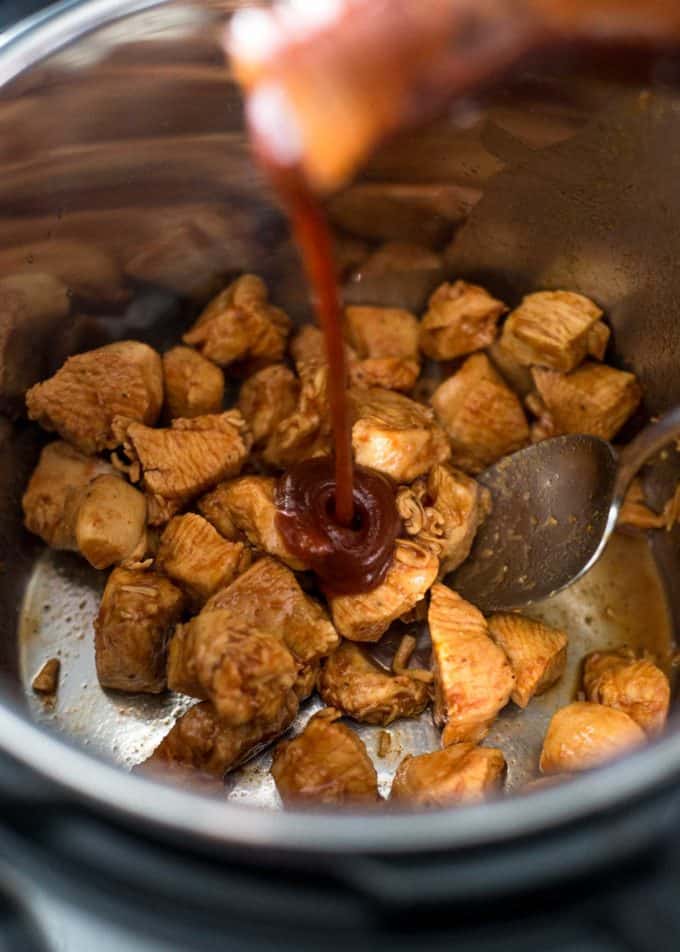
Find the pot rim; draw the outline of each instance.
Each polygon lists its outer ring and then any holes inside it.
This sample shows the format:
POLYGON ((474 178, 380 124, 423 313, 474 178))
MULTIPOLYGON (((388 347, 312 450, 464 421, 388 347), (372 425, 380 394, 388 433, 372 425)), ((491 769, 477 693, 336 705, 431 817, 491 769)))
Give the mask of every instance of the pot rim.
MULTIPOLYGON (((666 735, 624 759, 560 785, 496 801, 427 813, 388 813, 352 813, 287 810, 283 812, 219 801, 199 792, 184 791, 123 770, 78 748, 70 739, 35 724, 23 710, 9 702, 0 700, 0 747, 16 759, 84 801, 115 818, 185 837, 187 832, 213 846, 280 849, 304 853, 334 852, 395 854, 428 850, 439 851, 500 844, 605 813, 680 776, 680 733, 666 735)), ((0 88, 54 53, 102 26, 177 0, 66 0, 21 22, 0 39, 0 88)))

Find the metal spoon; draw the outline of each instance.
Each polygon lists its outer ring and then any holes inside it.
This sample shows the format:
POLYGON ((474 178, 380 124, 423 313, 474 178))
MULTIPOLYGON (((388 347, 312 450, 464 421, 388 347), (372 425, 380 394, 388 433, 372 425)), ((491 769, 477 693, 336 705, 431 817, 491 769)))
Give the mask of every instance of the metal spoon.
POLYGON ((492 492, 493 509, 479 530, 469 559, 445 581, 466 599, 486 611, 518 608, 554 595, 584 575, 601 556, 615 526, 627 488, 642 466, 669 443, 680 436, 680 406, 646 427, 627 447, 617 453, 610 443, 591 435, 568 435, 550 439, 519 451, 485 471, 478 479, 492 492))

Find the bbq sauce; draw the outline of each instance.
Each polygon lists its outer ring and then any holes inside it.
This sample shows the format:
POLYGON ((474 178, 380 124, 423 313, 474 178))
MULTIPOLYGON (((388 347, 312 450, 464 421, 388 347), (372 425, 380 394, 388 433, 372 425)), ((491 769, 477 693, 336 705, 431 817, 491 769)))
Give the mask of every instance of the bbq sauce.
POLYGON ((278 165, 251 129, 251 137, 256 153, 289 216, 295 238, 312 292, 315 309, 324 335, 328 368, 328 395, 334 447, 333 456, 304 461, 290 468, 279 480, 276 493, 276 522, 288 548, 312 568, 328 595, 354 594, 371 590, 382 582, 392 561, 395 540, 402 526, 396 506, 395 487, 387 477, 365 467, 355 467, 353 462, 350 412, 340 296, 335 269, 332 240, 322 207, 297 168, 278 165))

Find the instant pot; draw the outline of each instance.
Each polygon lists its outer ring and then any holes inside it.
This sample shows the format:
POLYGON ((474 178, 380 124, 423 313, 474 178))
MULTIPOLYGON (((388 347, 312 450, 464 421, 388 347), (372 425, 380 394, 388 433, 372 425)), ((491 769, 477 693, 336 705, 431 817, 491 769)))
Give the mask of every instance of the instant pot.
MULTIPOLYGON (((69 285, 72 303, 69 316, 0 315, 0 664, 0 841, 5 949, 48 949, 50 939, 33 923, 33 890, 88 913, 103 944, 115 934, 117 947, 224 948, 445 948, 666 949, 676 944, 680 789, 680 724, 673 714, 665 736, 629 758, 560 786, 477 806, 408 815, 278 811, 166 786, 130 773, 76 736, 65 736, 47 715, 34 720, 22 664, 26 598, 42 548, 22 527, 20 498, 42 440, 22 415, 24 390, 59 366, 68 354, 127 336, 167 347, 221 282, 244 269, 263 274, 275 300, 300 321, 308 316, 307 290, 284 220, 251 157, 243 130, 241 102, 219 45, 226 18, 240 3, 161 3, 154 0, 87 0, 56 5, 6 32, 0 42, 0 273, 50 269, 69 285)), ((564 287, 596 298, 614 329, 614 362, 639 375, 650 416, 680 402, 680 268, 680 60, 671 55, 611 57, 588 51, 534 59, 478 98, 456 103, 447 115, 384 146, 352 187, 374 213, 362 227, 351 199, 331 202, 331 213, 347 232, 368 240, 416 239, 438 249, 448 274, 480 281, 509 301, 537 288, 564 287)), ((651 544, 673 622, 680 626, 680 533, 658 533, 651 544)), ((647 474, 651 501, 664 500, 680 474, 673 453, 647 474)), ((346 293, 370 295, 370 285, 346 293)))

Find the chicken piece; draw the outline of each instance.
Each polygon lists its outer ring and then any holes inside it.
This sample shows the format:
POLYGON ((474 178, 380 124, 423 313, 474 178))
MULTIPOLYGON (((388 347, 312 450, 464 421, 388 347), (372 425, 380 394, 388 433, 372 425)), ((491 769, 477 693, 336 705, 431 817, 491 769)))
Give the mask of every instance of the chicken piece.
POLYGON ((314 662, 303 664, 299 667, 297 677, 292 689, 300 702, 304 701, 314 693, 319 675, 321 666, 319 660, 314 662))
POLYGON ((47 430, 53 431, 88 455, 118 446, 120 441, 112 425, 116 417, 152 426, 157 420, 163 403, 163 383, 160 357, 152 348, 138 341, 122 341, 71 357, 54 376, 30 389, 26 396, 28 415, 47 430))
POLYGON ((397 504, 406 532, 435 553, 440 561, 440 577, 447 575, 465 561, 470 552, 477 530, 492 507, 489 491, 471 477, 447 464, 437 464, 431 469, 429 474, 416 480, 411 487, 401 487, 397 496, 397 504))
POLYGON ((346 337, 358 358, 350 363, 350 379, 353 386, 368 387, 379 386, 388 389, 409 391, 413 388, 420 372, 420 362, 418 350, 418 322, 416 317, 408 311, 398 308, 356 306, 347 308, 345 312, 346 337))
POLYGON ((350 641, 377 642, 393 621, 408 613, 422 600, 437 576, 439 565, 437 557, 427 548, 412 540, 398 539, 395 545, 393 561, 383 582, 371 591, 359 594, 334 596, 330 598, 331 617, 338 632, 350 641))
POLYGON ((390 800, 402 802, 423 807, 442 807, 457 803, 479 800, 501 788, 506 767, 503 751, 493 748, 477 747, 469 743, 458 743, 441 750, 416 756, 407 756, 399 765, 392 784, 390 800))
POLYGON ((220 412, 223 402, 225 385, 223 372, 219 367, 189 347, 177 346, 164 353, 162 357, 167 415, 169 419, 178 418, 188 418, 220 412))
POLYGON ((490 295, 485 288, 459 280, 452 284, 447 282, 440 285, 430 297, 428 309, 422 319, 420 327, 420 348, 429 357, 436 360, 450 360, 482 349, 492 344, 496 337, 498 320, 507 309, 504 303, 490 295))
POLYGON ((209 694, 199 681, 196 670, 194 638, 190 624, 178 624, 167 646, 167 686, 169 690, 202 700, 207 700, 209 694))
POLYGON ((233 410, 220 414, 173 420, 169 428, 152 429, 139 423, 124 426, 124 451, 131 461, 130 476, 133 481, 140 481, 149 498, 149 524, 161 525, 196 496, 215 486, 218 482, 239 472, 250 450, 250 435, 245 422, 239 411, 233 410))
MULTIPOLYGON (((304 324, 293 337, 290 344, 290 353, 295 364, 296 370, 301 380, 314 375, 318 370, 327 366, 327 361, 324 337, 322 331, 313 324, 304 324)), ((356 355, 352 352, 348 345, 345 345, 345 351, 348 363, 356 359, 356 355)))
POLYGON ((646 737, 640 726, 624 712, 605 705, 588 702, 574 702, 554 713, 545 736, 541 753, 539 767, 542 773, 569 773, 591 769, 607 761, 620 756, 643 743, 646 737))
POLYGON ((331 805, 370 803, 378 800, 376 771, 361 739, 350 729, 337 721, 341 713, 327 707, 311 718, 303 732, 293 739, 279 743, 274 752, 271 772, 280 795, 285 804, 310 802, 331 805))
POLYGON ((608 706, 624 712, 643 729, 648 736, 655 736, 663 730, 667 718, 670 701, 670 684, 663 671, 647 659, 638 659, 615 652, 594 652, 585 659, 583 682, 587 700, 608 706))
POLYGON ((296 660, 303 664, 312 663, 334 651, 340 640, 324 608, 317 602, 302 591, 293 573, 274 559, 266 557, 259 560, 231 584, 214 595, 203 608, 204 613, 215 610, 228 611, 247 629, 256 628, 277 636, 283 641, 296 660))
POLYGON ((34 677, 31 684, 33 691, 39 694, 47 696, 53 696, 57 693, 61 663, 59 658, 53 657, 44 662, 40 669, 34 677))
POLYGON ((45 446, 23 496, 22 503, 26 528, 39 537, 51 547, 56 549, 77 550, 75 528, 79 508, 88 485, 99 476, 116 472, 109 464, 99 459, 86 456, 65 442, 56 441, 45 446))
POLYGON ((394 675, 387 672, 368 656, 361 646, 345 641, 326 661, 319 676, 318 689, 324 703, 361 722, 386 726, 399 717, 412 717, 422 712, 429 702, 428 685, 406 674, 394 675))
POLYGON ((465 361, 461 368, 438 387, 431 398, 431 403, 451 441, 452 463, 473 474, 479 473, 501 458, 523 447, 529 440, 529 427, 520 401, 494 369, 485 354, 474 354, 465 361))
POLYGON ((239 395, 238 406, 252 433, 254 446, 258 447, 266 442, 280 423, 295 411, 300 393, 300 384, 291 370, 283 364, 274 364, 258 371, 248 378, 241 387, 239 395))
POLYGON ((195 617, 174 635, 180 635, 180 648, 172 651, 169 686, 176 690, 181 686, 183 692, 210 700, 224 723, 236 726, 255 720, 273 720, 296 681, 299 667, 281 639, 275 634, 249 625, 228 609, 213 609, 195 617))
POLYGON ((275 502, 276 480, 272 477, 252 475, 221 483, 216 489, 199 499, 198 508, 202 515, 226 538, 233 540, 246 539, 255 549, 276 557, 295 570, 303 570, 308 567, 288 550, 276 521, 277 512, 275 502))
POLYGON ((496 613, 488 619, 489 632, 494 641, 503 649, 511 665, 515 680, 511 700, 520 707, 525 709, 533 697, 540 695, 557 682, 565 671, 568 637, 563 631, 550 627, 537 620, 511 613, 496 613))
POLYGON ((604 359, 611 335, 611 329, 601 319, 591 326, 588 337, 588 355, 599 361, 603 361, 604 359))
POLYGON ((292 324, 285 312, 269 303, 267 290, 263 281, 255 275, 246 274, 237 279, 210 302, 191 329, 183 335, 183 342, 197 348, 206 357, 223 367, 246 358, 280 362, 285 352, 286 340, 292 324))
POLYGON ((441 255, 422 245, 403 241, 390 241, 382 245, 362 261, 356 261, 356 268, 343 288, 343 297, 347 304, 378 304, 384 307, 402 307, 417 313, 424 307, 433 288, 443 279, 444 263, 441 255))
POLYGON ((357 463, 374 469, 390 476, 396 483, 409 483, 427 471, 433 466, 448 459, 451 451, 445 433, 437 423, 431 410, 400 394, 379 388, 364 389, 353 388, 350 392, 355 412, 355 422, 352 429, 352 440, 357 463))
POLYGON ((181 716, 150 757, 144 764, 144 768, 160 766, 181 766, 203 771, 216 776, 221 776, 253 756, 287 729, 298 712, 298 700, 292 690, 287 695, 284 703, 270 721, 259 720, 235 727, 223 724, 210 702, 198 703, 181 716))
POLYGON ((526 366, 536 365, 567 373, 576 368, 587 356, 591 347, 597 352, 601 349, 602 335, 600 331, 591 332, 602 316, 602 310, 590 299, 580 294, 564 291, 542 291, 525 296, 520 306, 511 312, 504 325, 501 341, 504 348, 514 355, 518 362, 526 366))
POLYGON ((617 530, 646 530, 662 528, 666 527, 666 518, 664 513, 659 514, 653 511, 646 503, 644 489, 641 479, 635 477, 626 493, 617 520, 617 530))
POLYGON ((570 433, 582 433, 594 435, 606 440, 612 439, 638 406, 642 396, 641 387, 633 374, 591 362, 586 362, 570 374, 563 374, 553 370, 534 368, 532 374, 537 391, 552 424, 551 435, 560 435, 570 433))
POLYGON ((302 460, 330 453, 332 448, 331 426, 327 391, 328 373, 324 366, 311 373, 303 370, 301 391, 298 403, 294 411, 277 425, 268 440, 263 453, 264 460, 271 465, 283 469, 302 460))
POLYGON ((134 562, 143 560, 148 548, 147 525, 147 503, 144 494, 121 478, 118 474, 107 474, 96 477, 88 486, 82 495, 75 522, 75 536, 77 548, 92 566, 98 569, 104 569, 121 562, 134 562))
POLYGON ((250 551, 240 542, 234 542, 224 539, 210 523, 199 515, 191 513, 172 518, 163 531, 156 558, 156 567, 180 587, 185 593, 191 607, 197 609, 218 590, 232 581, 250 565, 250 551))
POLYGON ((184 605, 183 594, 169 580, 154 572, 116 568, 109 577, 95 622, 95 653, 97 673, 101 687, 128 692, 160 693, 166 689, 166 651, 168 637, 181 615, 184 605))
POLYGON ((493 366, 504 380, 517 395, 524 398, 533 390, 533 381, 530 370, 527 366, 520 364, 513 355, 502 345, 501 340, 497 338, 490 347, 486 348, 486 353, 493 366))
POLYGON ((487 623, 479 610, 439 582, 432 588, 428 619, 433 653, 435 680, 434 721, 442 729, 442 747, 466 741, 475 743, 484 738, 498 713, 509 701, 515 683, 512 669, 504 652, 490 637, 487 623))

